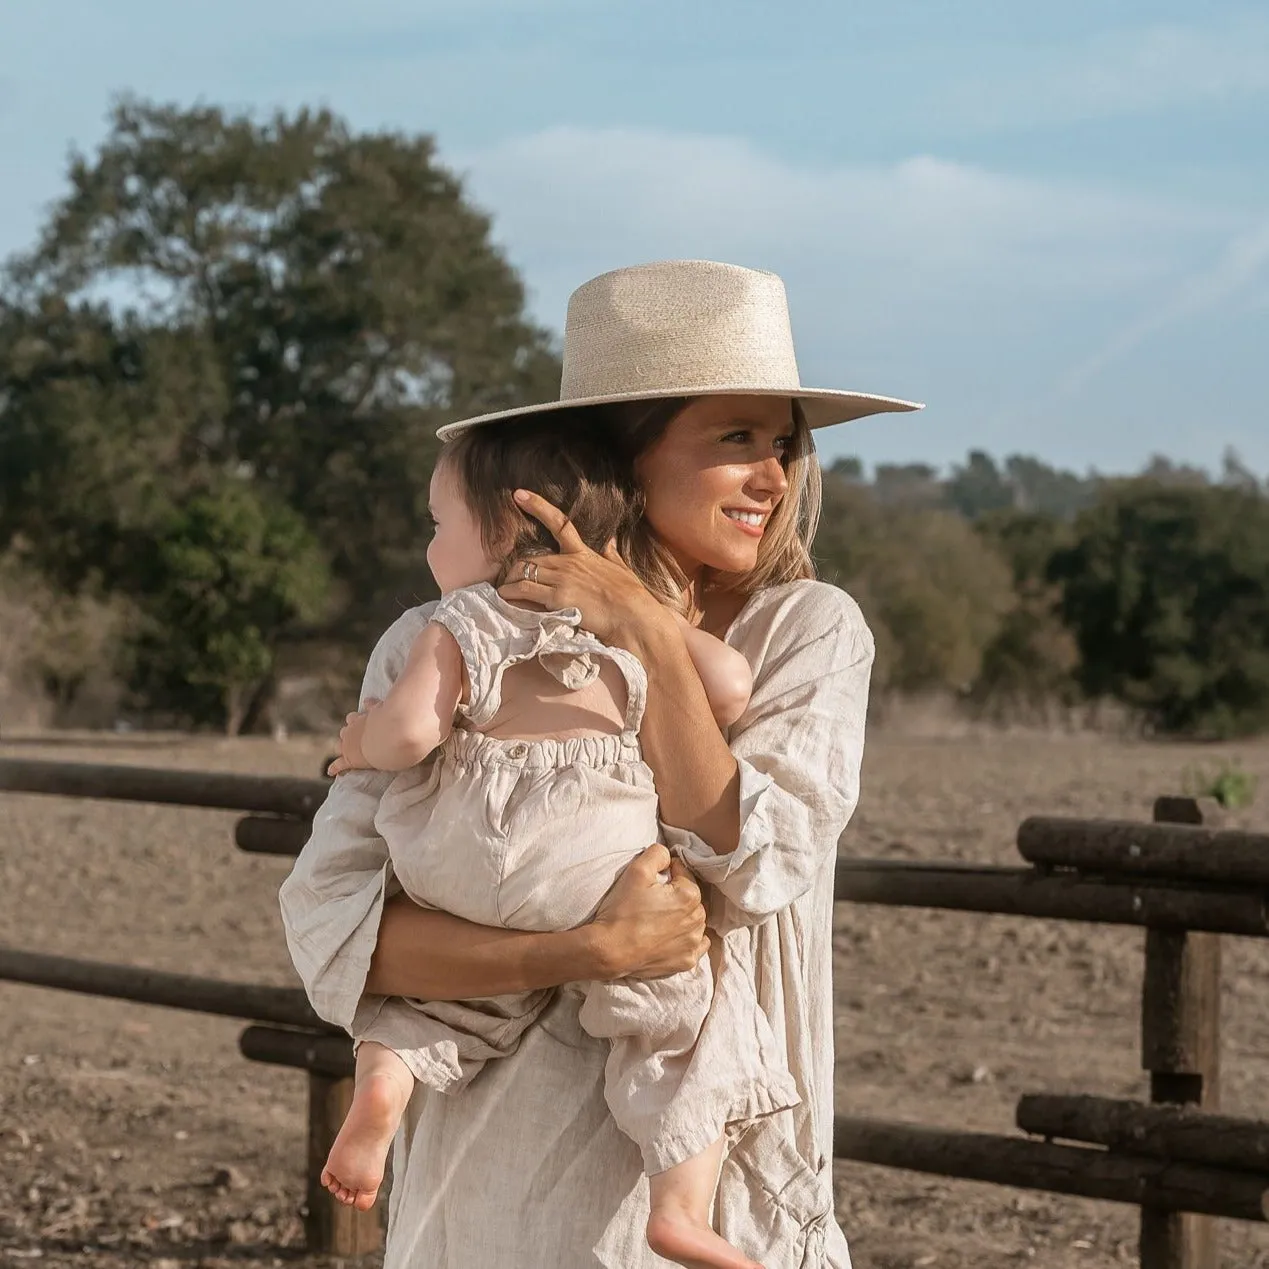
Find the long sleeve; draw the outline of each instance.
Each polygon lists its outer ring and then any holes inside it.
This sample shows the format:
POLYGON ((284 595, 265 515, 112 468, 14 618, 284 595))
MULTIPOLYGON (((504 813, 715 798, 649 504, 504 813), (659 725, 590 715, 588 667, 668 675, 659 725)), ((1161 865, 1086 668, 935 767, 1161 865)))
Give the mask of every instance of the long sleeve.
POLYGON ((726 922, 759 923, 810 890, 851 817, 858 798, 870 675, 874 651, 873 638, 855 602, 846 593, 824 583, 804 583, 791 587, 783 602, 765 607, 758 627, 739 631, 735 640, 755 668, 755 684, 748 709, 730 730, 729 742, 740 771, 740 837, 735 851, 718 855, 694 834, 666 825, 666 845, 678 848, 685 862, 727 901, 726 922))
MULTIPOLYGON (((385 843, 373 826, 380 800, 395 773, 361 769, 337 777, 314 818, 313 831, 278 895, 287 942, 294 963, 315 1011, 326 1020, 350 1030, 360 1029, 383 1002, 364 995, 364 985, 377 940, 384 901, 398 890, 385 843)), ((361 700, 383 697, 404 666, 412 643, 428 620, 433 604, 408 610, 383 634, 371 656, 363 680, 361 700)))

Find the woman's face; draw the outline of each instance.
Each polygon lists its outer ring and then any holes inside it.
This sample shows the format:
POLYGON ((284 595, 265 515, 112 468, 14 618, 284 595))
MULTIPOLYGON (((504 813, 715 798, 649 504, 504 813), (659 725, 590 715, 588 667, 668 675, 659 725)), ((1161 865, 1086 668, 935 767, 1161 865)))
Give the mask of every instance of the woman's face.
POLYGON ((645 517, 653 531, 690 579, 703 568, 744 574, 756 566, 760 542, 771 515, 788 489, 782 458, 793 436, 792 409, 787 399, 735 395, 696 398, 671 421, 662 437, 637 461, 636 470, 645 498, 645 517))
POLYGON ((442 459, 435 466, 429 490, 429 509, 434 527, 432 539, 426 553, 429 567, 442 594, 479 582, 496 580, 501 568, 500 562, 490 558, 483 546, 479 521, 468 506, 452 463, 442 459))

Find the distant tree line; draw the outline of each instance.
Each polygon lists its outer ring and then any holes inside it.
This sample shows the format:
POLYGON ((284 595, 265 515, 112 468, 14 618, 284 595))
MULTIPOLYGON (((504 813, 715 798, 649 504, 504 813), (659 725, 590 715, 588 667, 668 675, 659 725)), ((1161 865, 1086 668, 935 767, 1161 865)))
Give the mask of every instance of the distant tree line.
MULTIPOLYGON (((441 421, 554 395, 560 368, 550 335, 526 317, 523 288, 456 178, 437 163, 430 138, 355 132, 325 110, 257 119, 208 107, 182 109, 126 99, 113 108, 108 135, 94 154, 71 159, 68 194, 52 208, 36 244, 0 275, 0 620, 10 635, 0 650, 0 675, 35 675, 54 701, 69 709, 94 675, 109 674, 138 714, 236 731, 263 723, 283 671, 320 664, 350 673, 376 632, 402 607, 432 594, 425 564, 427 487, 441 421)), ((817 553, 824 573, 856 594, 877 633, 879 692, 952 691, 981 709, 1005 712, 1095 697, 1117 698, 1163 729, 1223 735, 1269 725, 1269 490, 1230 453, 1217 477, 1161 459, 1130 480, 1078 475, 1017 454, 998 462, 978 451, 946 475, 927 465, 832 465, 817 553)))
POLYGON ((825 529, 816 548, 824 571, 861 598, 879 637, 879 684, 904 690, 950 689, 990 710, 1006 711, 1099 697, 1122 701, 1159 730, 1219 736, 1264 729, 1269 718, 1269 487, 1228 451, 1218 476, 1156 456, 1136 477, 1077 476, 1026 456, 1012 456, 1001 464, 977 450, 945 476, 926 464, 879 465, 869 482, 858 459, 838 460, 827 473, 825 529))

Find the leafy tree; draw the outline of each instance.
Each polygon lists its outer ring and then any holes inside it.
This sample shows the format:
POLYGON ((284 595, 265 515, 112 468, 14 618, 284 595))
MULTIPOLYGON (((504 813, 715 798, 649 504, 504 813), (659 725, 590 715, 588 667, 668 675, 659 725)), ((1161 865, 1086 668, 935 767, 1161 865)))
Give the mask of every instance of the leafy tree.
POLYGON ((946 689, 965 692, 978 677, 983 654, 1013 602, 1008 566, 959 516, 939 509, 914 509, 881 504, 871 491, 828 473, 825 479, 825 512, 816 542, 816 555, 825 576, 847 588, 861 604, 877 639, 878 653, 875 681, 879 687, 900 690, 946 689))
POLYGON ((1021 510, 1064 519, 1071 519, 1095 500, 1099 481, 1096 475, 1081 477, 1072 472, 1055 468, 1033 457, 1015 454, 1008 457, 1004 465, 1005 477, 1014 493, 1013 505, 1021 510))
POLYGON ((229 478, 170 509, 158 523, 151 553, 141 566, 147 575, 142 608, 144 619, 133 641, 132 681, 149 703, 203 719, 219 718, 228 734, 238 733, 254 690, 272 671, 278 636, 291 622, 316 620, 327 596, 329 580, 325 562, 298 514, 283 505, 264 502, 246 483, 229 478))
POLYGON ((877 499, 883 504, 909 507, 929 507, 938 505, 942 499, 937 467, 922 463, 878 464, 874 470, 873 491, 877 499))
POLYGON ((1071 542, 1071 527, 1053 516, 1015 510, 997 510, 976 520, 975 529, 1006 560, 1012 571, 1016 603, 1003 618, 1000 627, 984 651, 981 669, 975 688, 976 698, 993 710, 1006 711, 1024 707, 1035 711, 1055 702, 1070 703, 1078 694, 1073 673, 1079 658, 1074 639, 1057 612, 1060 591, 1048 578, 1054 556, 1071 542))
POLYGON ((970 452, 965 464, 955 467, 945 486, 946 503, 970 520, 984 513, 1014 506, 1016 501, 1014 488, 1001 472, 992 458, 983 451, 975 450, 970 452))
MULTIPOLYGON (((328 111, 306 111, 259 120, 209 107, 182 109, 125 99, 114 106, 108 135, 95 154, 71 159, 68 194, 54 206, 34 249, 11 262, 0 283, 0 547, 21 541, 24 558, 71 591, 96 580, 107 590, 144 600, 155 580, 142 571, 192 499, 237 481, 265 508, 289 507, 328 562, 336 589, 323 634, 361 647, 389 616, 431 585, 425 563, 427 485, 436 450, 435 429, 449 418, 550 396, 558 384, 559 362, 547 333, 526 319, 521 281, 490 241, 488 219, 466 201, 459 181, 437 163, 431 138, 354 132, 328 111)), ((303 625, 287 617, 283 630, 260 632, 267 645, 299 636, 303 625)), ((258 613, 223 614, 226 625, 257 622, 258 613)))
POLYGON ((1225 734, 1250 730, 1269 722, 1269 499, 1248 490, 1136 480, 1110 485, 1098 505, 1078 518, 1074 544, 1056 555, 1050 576, 1062 586, 1062 611, 1077 640, 1081 656, 1080 679, 1089 693, 1112 695, 1141 709, 1164 730, 1225 734))

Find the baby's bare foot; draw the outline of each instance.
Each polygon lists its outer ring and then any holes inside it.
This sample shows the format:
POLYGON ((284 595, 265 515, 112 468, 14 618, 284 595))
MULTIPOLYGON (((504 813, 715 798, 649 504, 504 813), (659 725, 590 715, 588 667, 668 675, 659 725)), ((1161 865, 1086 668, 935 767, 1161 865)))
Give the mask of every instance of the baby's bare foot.
POLYGON ((409 1097, 399 1081, 384 1073, 375 1073, 359 1079, 354 1097, 345 1120, 333 1145, 321 1177, 321 1183, 341 1202, 366 1212, 373 1206, 384 1177, 387 1154, 409 1097))
POLYGON ((739 1251, 715 1232, 709 1225, 680 1210, 669 1209, 662 1211, 654 1211, 649 1218, 646 1229, 648 1245, 659 1255, 689 1269, 764 1269, 761 1265, 739 1251))

